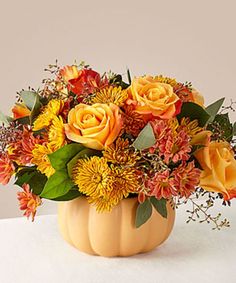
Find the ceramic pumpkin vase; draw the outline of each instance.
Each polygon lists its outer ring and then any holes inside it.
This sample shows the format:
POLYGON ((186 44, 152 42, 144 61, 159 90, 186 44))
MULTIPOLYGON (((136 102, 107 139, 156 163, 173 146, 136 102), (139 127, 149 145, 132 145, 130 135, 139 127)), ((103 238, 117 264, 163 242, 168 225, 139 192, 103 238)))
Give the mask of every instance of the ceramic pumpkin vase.
POLYGON ((80 197, 70 201, 59 203, 58 208, 59 229, 64 239, 69 243, 81 251, 90 254, 108 257, 123 256, 129 256, 150 251, 165 241, 168 237, 173 227, 175 216, 175 211, 169 202, 167 203, 168 218, 163 218, 154 208, 151 218, 139 228, 135 228, 135 216, 138 203, 137 198, 128 198, 123 200, 109 212, 98 213, 93 205, 89 204, 85 197, 80 197))

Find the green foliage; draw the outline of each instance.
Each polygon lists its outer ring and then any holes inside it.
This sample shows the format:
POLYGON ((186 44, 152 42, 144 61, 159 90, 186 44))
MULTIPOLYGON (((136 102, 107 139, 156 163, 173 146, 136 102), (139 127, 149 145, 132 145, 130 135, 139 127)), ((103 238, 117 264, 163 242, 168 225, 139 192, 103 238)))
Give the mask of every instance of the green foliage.
POLYGON ((51 164, 55 170, 59 170, 67 168, 66 167, 68 162, 78 153, 82 150, 86 148, 80 144, 76 143, 72 143, 67 145, 66 145, 61 148, 55 152, 51 154, 48 155, 51 164))
POLYGON ((39 114, 40 110, 40 109, 42 105, 40 101, 40 98, 38 93, 31 91, 22 91, 21 90, 20 95, 23 101, 26 106, 31 112, 30 118, 30 122, 32 125, 32 122, 37 115, 39 114))
POLYGON ((139 134, 135 141, 134 141, 133 145, 136 149, 141 150, 143 150, 149 148, 154 145, 155 145, 156 141, 154 133, 151 125, 148 123, 142 130, 139 134))
POLYGON ((208 123, 213 122, 215 118, 215 117, 219 111, 222 106, 224 102, 225 98, 222 98, 218 100, 210 105, 206 108, 207 113, 211 116, 208 121, 208 123))
POLYGON ((154 197, 151 197, 150 200, 152 204, 156 210, 162 217, 167 218, 167 209, 166 205, 167 203, 166 199, 163 198, 159 200, 154 197))
POLYGON ((75 185, 72 180, 72 171, 74 166, 79 158, 83 158, 99 154, 96 150, 86 148, 80 144, 76 143, 73 143, 66 145, 52 154, 48 155, 52 166, 53 166, 56 171, 47 181, 43 190, 40 196, 49 199, 59 201, 64 201, 72 199, 80 196, 82 194, 78 190, 78 188, 75 189, 75 185))
POLYGON ((210 124, 209 123, 208 130, 214 131, 213 126, 214 125, 219 128, 221 133, 219 138, 224 139, 228 141, 229 141, 232 139, 233 135, 233 126, 230 122, 229 116, 228 113, 224 113, 226 114, 217 114, 215 117, 214 122, 213 120, 213 125, 210 124))
POLYGON ((5 126, 9 126, 9 123, 13 121, 13 117, 12 119, 11 117, 4 114, 0 111, 0 123, 4 124, 5 126))
POLYGON ((39 172, 40 171, 37 171, 35 167, 27 167, 25 168, 20 170, 16 175, 16 179, 15 184, 21 187, 22 187, 24 183, 25 183, 29 184, 34 194, 39 195, 40 195, 47 181, 47 177, 39 172))
POLYGON ((207 111, 197 104, 192 102, 187 102, 182 104, 181 113, 177 115, 177 117, 179 121, 184 117, 189 117, 191 121, 196 119, 197 120, 200 127, 204 127, 207 123, 210 117, 210 116, 207 111))
POLYGON ((145 202, 139 204, 136 211, 136 217, 135 224, 136 228, 138 228, 144 224, 150 218, 152 214, 152 207, 151 203, 149 199, 146 199, 145 202))
POLYGON ((67 193, 64 195, 63 196, 52 199, 50 200, 57 201, 68 201, 76 198, 81 196, 82 194, 79 192, 78 187, 76 190, 72 189, 67 193))
POLYGON ((43 198, 49 199, 53 199, 66 195, 74 186, 74 184, 70 178, 67 172, 67 170, 58 170, 48 179, 43 190, 40 195, 43 198))
POLYGON ((122 79, 122 76, 119 74, 115 75, 110 81, 110 84, 114 84, 122 87, 122 89, 125 89, 129 87, 129 84, 125 83, 122 79))

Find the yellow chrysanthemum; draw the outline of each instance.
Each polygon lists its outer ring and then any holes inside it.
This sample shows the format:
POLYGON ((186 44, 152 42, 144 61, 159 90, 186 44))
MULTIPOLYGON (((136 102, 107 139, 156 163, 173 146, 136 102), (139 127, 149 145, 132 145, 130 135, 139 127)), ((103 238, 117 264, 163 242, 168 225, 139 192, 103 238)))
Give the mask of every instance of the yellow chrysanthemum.
POLYGON ((47 155, 53 152, 50 146, 48 145, 43 145, 37 144, 32 152, 33 156, 32 163, 36 165, 37 165, 37 169, 42 173, 49 177, 55 173, 55 169, 53 168, 47 155))
POLYGON ((54 118, 55 116, 59 115, 63 108, 64 104, 65 103, 61 100, 56 99, 52 99, 44 108, 42 112, 37 118, 34 122, 33 126, 33 130, 36 131, 37 131, 49 126, 54 118))
POLYGON ((50 144, 50 145, 53 149, 55 151, 62 147, 66 144, 65 137, 65 133, 63 120, 61 116, 55 116, 51 122, 51 127, 50 125, 48 133, 48 137, 50 144))
POLYGON ((129 194, 129 193, 133 193, 137 192, 139 184, 138 181, 137 176, 135 173, 135 169, 133 168, 123 168, 112 166, 110 175, 112 176, 111 190, 107 190, 104 194, 96 198, 89 198, 88 202, 95 204, 97 211, 103 212, 104 211, 111 211, 111 209, 119 203, 123 198, 127 198, 129 194))
POLYGON ((110 86, 109 88, 105 88, 96 93, 95 97, 92 98, 91 102, 94 103, 112 103, 120 107, 123 106, 125 101, 127 100, 128 96, 127 92, 120 87, 116 87, 110 86))
POLYGON ((95 156, 88 159, 79 159, 73 171, 73 178, 74 182, 78 185, 79 191, 88 196, 88 201, 96 206, 97 211, 110 211, 113 206, 117 205, 120 200, 127 197, 129 193, 136 192, 138 186, 138 182, 137 177, 135 173, 135 169, 131 168, 120 168, 113 166, 109 167, 107 161, 103 156, 102 158, 95 156))
POLYGON ((158 82, 163 83, 169 84, 173 87, 177 85, 179 83, 173 78, 165 77, 161 75, 157 76, 154 78, 157 79, 158 82))
POLYGON ((190 121, 190 119, 185 117, 181 119, 180 126, 184 128, 188 135, 192 137, 198 133, 204 129, 198 126, 198 121, 196 120, 190 121))
POLYGON ((134 165, 138 159, 138 158, 137 154, 133 152, 130 147, 129 142, 130 141, 119 138, 118 138, 115 143, 114 143, 108 147, 103 151, 103 156, 109 161, 107 162, 111 162, 115 164, 124 165, 134 165))
POLYGON ((75 183, 79 186, 79 191, 90 197, 97 197, 104 193, 107 190, 111 190, 110 184, 111 182, 110 174, 111 170, 109 167, 105 158, 101 158, 94 156, 88 159, 79 159, 76 165, 73 170, 73 179, 75 183))

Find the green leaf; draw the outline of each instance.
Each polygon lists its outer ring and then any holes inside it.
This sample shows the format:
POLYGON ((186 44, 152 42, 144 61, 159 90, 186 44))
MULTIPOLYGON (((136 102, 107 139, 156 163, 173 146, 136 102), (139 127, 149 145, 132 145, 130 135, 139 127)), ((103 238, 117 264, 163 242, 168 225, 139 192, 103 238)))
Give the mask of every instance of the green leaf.
POLYGON ((6 126, 9 126, 9 123, 13 121, 13 118, 4 114, 0 111, 0 123, 2 123, 6 126))
POLYGON ((61 170, 57 171, 50 177, 46 183, 44 188, 40 195, 42 197, 48 199, 54 199, 62 196, 66 194, 70 191, 70 189, 74 187, 74 184, 71 179, 70 179, 66 170, 61 170))
POLYGON ((37 93, 32 91, 22 91, 21 90, 20 95, 24 103, 28 109, 32 111, 35 105, 36 100, 40 99, 39 98, 39 97, 37 93))
POLYGON ((163 198, 159 200, 154 197, 151 197, 150 200, 152 204, 156 210, 162 217, 167 218, 167 210, 166 203, 167 205, 166 199, 163 198))
POLYGON ((40 109, 42 105, 40 102, 40 98, 38 93, 31 91, 22 91, 21 90, 20 95, 24 103, 31 112, 30 119, 30 123, 32 123, 33 119, 39 114, 40 110, 40 109))
POLYGON ((139 134, 135 141, 134 141, 133 145, 136 149, 141 150, 149 148, 153 146, 156 142, 155 136, 151 125, 148 123, 142 130, 139 134))
POLYGON ((91 156, 96 155, 96 153, 97 151, 90 149, 87 148, 82 150, 77 154, 67 163, 67 167, 68 173, 70 178, 72 178, 72 172, 74 167, 76 163, 79 158, 85 158, 91 156))
POLYGON ((206 108, 207 113, 211 116, 208 121, 208 123, 213 122, 215 117, 219 111, 224 102, 225 98, 222 98, 218 100, 210 105, 206 108))
POLYGON ((30 116, 26 116, 26 117, 19 118, 14 121, 16 121, 20 124, 25 125, 25 124, 29 125, 30 124, 32 119, 31 118, 30 116))
POLYGON ((66 145, 53 153, 48 155, 49 158, 52 166, 53 166, 53 168, 57 170, 66 169, 67 163, 78 153, 82 150, 86 148, 80 144, 76 143, 73 143, 66 145))
POLYGON ((58 197, 54 199, 51 200, 55 201, 68 201, 76 198, 81 196, 82 195, 79 191, 77 187, 77 190, 70 190, 69 192, 62 196, 58 197))
POLYGON ((200 127, 204 127, 208 121, 210 117, 210 115, 200 106, 199 105, 192 102, 187 102, 182 104, 181 113, 177 115, 177 117, 179 121, 184 117, 189 117, 191 121, 196 119, 197 120, 200 127))
POLYGON ((16 175, 17 181, 16 179, 15 184, 21 187, 22 187, 24 183, 25 183, 29 184, 34 194, 39 195, 42 191, 47 181, 47 177, 39 172, 39 170, 38 172, 34 166, 33 169, 29 168, 26 168, 19 171, 16 175))
POLYGON ((136 217, 135 224, 136 228, 138 228, 146 222, 151 217, 152 213, 152 206, 149 200, 150 199, 146 199, 145 202, 139 204, 136 211, 136 217))

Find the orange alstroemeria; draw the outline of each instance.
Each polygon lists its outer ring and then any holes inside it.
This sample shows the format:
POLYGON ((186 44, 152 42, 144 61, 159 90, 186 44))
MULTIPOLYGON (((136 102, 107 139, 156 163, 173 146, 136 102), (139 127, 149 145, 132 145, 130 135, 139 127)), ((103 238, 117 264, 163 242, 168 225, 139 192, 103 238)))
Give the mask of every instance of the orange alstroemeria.
POLYGON ((14 119, 17 119, 29 116, 31 113, 31 111, 23 104, 19 104, 17 103, 12 109, 12 111, 14 119))

